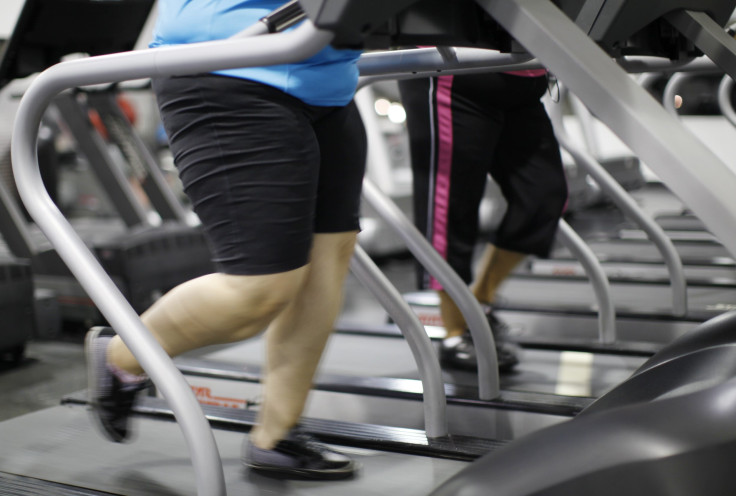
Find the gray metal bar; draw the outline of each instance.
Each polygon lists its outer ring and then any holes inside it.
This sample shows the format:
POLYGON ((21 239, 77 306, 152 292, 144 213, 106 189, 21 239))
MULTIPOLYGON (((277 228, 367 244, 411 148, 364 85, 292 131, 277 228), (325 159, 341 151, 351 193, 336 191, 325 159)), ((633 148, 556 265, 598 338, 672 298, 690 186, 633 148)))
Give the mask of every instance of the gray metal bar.
POLYGON ((400 329, 408 344, 417 364, 423 389, 425 431, 428 438, 445 437, 448 433, 446 414, 446 399, 442 374, 437 355, 424 327, 399 292, 360 246, 356 246, 350 267, 352 272, 363 285, 367 287, 384 308, 400 329))
POLYGON ((674 27, 690 40, 705 54, 727 73, 736 78, 736 40, 726 33, 725 29, 705 13, 685 10, 678 10, 664 16, 674 27))
POLYGON ((572 92, 652 169, 660 178, 705 224, 718 238, 732 255, 736 255, 736 210, 736 176, 729 167, 660 105, 562 12, 548 0, 475 0, 516 39, 567 85, 572 92))
POLYGON ((105 143, 100 135, 92 128, 87 114, 76 100, 76 96, 71 92, 64 92, 57 96, 54 102, 60 113, 63 120, 73 135, 80 150, 89 163, 92 170, 126 226, 131 227, 149 224, 147 216, 140 202, 136 199, 134 191, 122 171, 111 159, 105 143))
POLYGON ((35 247, 28 228, 26 219, 15 201, 14 196, 2 182, 0 182, 0 232, 4 241, 14 256, 21 258, 31 259, 35 254, 35 247))
MULTIPOLYGON (((366 53, 361 58, 358 63, 361 75, 359 87, 363 87, 378 81, 421 78, 447 74, 466 74, 544 68, 540 62, 528 55, 499 53, 494 51, 460 47, 455 47, 455 60, 448 64, 436 48, 396 50, 366 53)), ((629 56, 616 59, 617 63, 629 73, 668 72, 681 72, 700 71, 718 68, 713 62, 705 56, 685 61, 678 61, 648 56, 629 56)))
POLYGON ((112 140, 116 143, 129 163, 153 207, 164 220, 172 220, 186 224, 188 216, 180 201, 176 198, 171 189, 166 182, 159 165, 139 135, 135 131, 117 103, 113 92, 109 91, 87 93, 88 103, 97 110, 103 120, 112 140))
POLYGON ((725 75, 720 82, 718 90, 718 100, 720 109, 725 118, 736 128, 736 112, 731 101, 731 95, 734 85, 734 80, 730 75, 725 75))
MULTIPOLYGON (((373 52, 363 54, 358 62, 361 78, 375 78, 375 80, 400 79, 436 76, 442 74, 455 74, 479 72, 498 72, 511 70, 536 69, 544 67, 541 62, 527 54, 514 54, 502 53, 491 50, 462 47, 454 47, 454 59, 450 61, 445 60, 437 48, 408 49, 373 52)), ((699 71, 717 67, 714 62, 706 57, 701 57, 690 60, 678 61, 648 56, 626 56, 615 61, 629 73, 663 72, 680 72, 699 71)))
POLYGON ((479 398, 484 399, 493 399, 499 395, 499 371, 494 339, 488 322, 478 302, 464 282, 430 244, 400 209, 368 179, 363 180, 363 197, 396 232, 404 241, 411 252, 417 259, 441 284, 459 308, 467 323, 476 349, 478 360, 478 376, 479 398))
POLYGON ((55 205, 43 186, 35 147, 39 125, 45 109, 59 92, 72 87, 157 76, 203 72, 228 68, 289 63, 310 57, 328 44, 333 35, 315 29, 309 21, 292 31, 271 35, 266 40, 260 37, 217 41, 86 58, 60 63, 41 73, 28 88, 20 104, 15 122, 12 143, 13 170, 20 195, 29 212, 61 257, 113 327, 120 335, 170 404, 187 442, 196 477, 198 494, 221 496, 226 492, 222 467, 214 438, 200 406, 182 375, 165 352, 147 330, 138 316, 55 205))
POLYGON ((655 72, 663 73, 670 72, 681 72, 700 71, 718 67, 713 61, 706 57, 700 57, 688 60, 678 61, 672 61, 668 59, 646 56, 630 56, 616 59, 616 62, 629 73, 633 74, 655 72))
POLYGON ((457 63, 458 61, 455 47, 449 47, 441 46, 436 48, 438 52, 442 58, 446 63, 457 63))
POLYGON ((683 73, 679 72, 672 75, 665 86, 662 99, 662 104, 673 116, 678 117, 679 113, 674 104, 675 97, 681 89, 683 84, 689 80, 693 79, 699 73, 683 73))
POLYGON ((581 237, 561 218, 558 225, 558 238, 580 262, 592 285, 598 306, 598 338, 601 343, 610 344, 617 341, 616 327, 616 314, 608 279, 600 263, 594 253, 581 237))
POLYGON ((367 53, 363 54, 358 62, 358 66, 361 76, 360 87, 382 80, 428 77, 444 74, 451 74, 530 69, 541 68, 540 64, 527 54, 513 54, 501 53, 491 50, 460 47, 452 47, 451 56, 447 49, 429 48, 407 49, 367 53))
MULTIPOLYGON (((598 309, 598 329, 599 341, 603 343, 616 343, 616 313, 608 278, 600 262, 595 254, 585 242, 564 220, 560 219, 558 226, 558 237, 580 263, 592 286, 596 298, 598 309)), ((547 107, 556 137, 561 147, 570 153, 576 164, 590 174, 589 164, 585 161, 586 157, 600 169, 603 169, 589 154, 573 143, 565 129, 562 117, 562 111, 559 104, 549 104, 547 107)), ((562 85, 560 85, 561 99, 566 92, 562 85)), ((608 175, 604 169, 602 174, 608 175)))
POLYGON ((11 180, 12 176, 11 171, 12 163, 10 155, 10 148, 12 132, 10 125, 14 120, 16 112, 16 98, 14 85, 8 85, 0 89, 0 106, 4 121, 7 125, 0 127, 0 168, 7 177, 0 181, 0 232, 12 255, 17 257, 29 259, 34 255, 36 248, 29 231, 27 221, 16 199, 15 190, 6 180, 11 180))
MULTIPOLYGON (((636 202, 626 191, 589 152, 574 144, 565 130, 559 106, 555 106, 550 113, 555 129, 555 133, 562 147, 568 151, 578 165, 584 169, 598 183, 601 188, 625 215, 632 220, 643 230, 658 249, 662 255, 669 272, 672 295, 673 316, 684 316, 687 312, 687 300, 686 281, 681 259, 671 240, 664 231, 636 202)), ((564 85, 560 85, 563 94, 567 91, 564 85)))

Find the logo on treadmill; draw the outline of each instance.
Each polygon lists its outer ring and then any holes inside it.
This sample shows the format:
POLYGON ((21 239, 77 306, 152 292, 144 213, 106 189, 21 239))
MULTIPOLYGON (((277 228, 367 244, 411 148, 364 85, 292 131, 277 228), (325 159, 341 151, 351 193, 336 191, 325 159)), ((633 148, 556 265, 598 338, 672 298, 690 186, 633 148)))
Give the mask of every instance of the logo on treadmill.
POLYGON ((191 387, 199 403, 207 405, 219 406, 231 408, 244 408, 247 404, 245 399, 232 398, 213 395, 210 387, 196 386, 191 386, 191 387))
POLYGON ((443 327, 443 322, 441 316, 437 313, 424 313, 416 312, 415 308, 415 312, 419 320, 423 325, 428 326, 432 326, 443 327))

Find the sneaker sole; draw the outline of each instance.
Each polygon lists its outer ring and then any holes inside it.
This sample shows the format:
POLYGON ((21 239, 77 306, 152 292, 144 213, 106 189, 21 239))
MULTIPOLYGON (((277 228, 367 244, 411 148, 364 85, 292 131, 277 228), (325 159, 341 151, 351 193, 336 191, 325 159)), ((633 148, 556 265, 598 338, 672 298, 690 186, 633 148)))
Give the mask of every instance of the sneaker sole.
POLYGON ((95 351, 95 342, 100 336, 104 332, 109 330, 103 327, 97 327, 91 329, 87 334, 85 338, 85 355, 87 363, 87 381, 88 387, 87 391, 88 409, 89 415, 93 422, 104 437, 113 442, 118 443, 125 441, 124 437, 116 436, 107 429, 99 415, 95 392, 99 390, 99 385, 98 381, 100 368, 105 366, 99 364, 97 358, 95 351))
POLYGON ((273 465, 260 465, 243 462, 246 467, 265 476, 286 479, 311 480, 336 480, 354 477, 358 470, 358 464, 354 462, 341 469, 327 470, 313 470, 271 466, 273 465))

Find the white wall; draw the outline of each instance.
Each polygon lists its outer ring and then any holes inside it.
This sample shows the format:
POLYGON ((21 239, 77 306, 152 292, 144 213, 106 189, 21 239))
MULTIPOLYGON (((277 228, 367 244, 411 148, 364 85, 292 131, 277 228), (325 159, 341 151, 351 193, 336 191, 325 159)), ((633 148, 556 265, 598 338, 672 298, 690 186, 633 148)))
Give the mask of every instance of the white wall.
POLYGON ((20 12, 24 3, 24 0, 2 0, 0 7, 0 39, 7 39, 12 32, 20 12))

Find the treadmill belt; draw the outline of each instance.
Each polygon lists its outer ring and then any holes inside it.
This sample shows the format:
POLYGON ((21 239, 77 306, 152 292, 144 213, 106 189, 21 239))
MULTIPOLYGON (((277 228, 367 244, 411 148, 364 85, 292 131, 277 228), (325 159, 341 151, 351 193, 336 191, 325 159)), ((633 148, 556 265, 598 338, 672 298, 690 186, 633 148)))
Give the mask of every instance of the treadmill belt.
MULTIPOLYGON (((590 283, 586 280, 571 280, 561 281, 547 278, 525 277, 515 276, 505 281, 499 290, 497 301, 497 308, 553 310, 560 311, 593 312, 596 306, 595 296, 590 283)), ((618 313, 629 315, 672 315, 671 290, 669 286, 635 282, 629 283, 622 282, 611 285, 611 294, 618 313)), ((688 315, 691 319, 706 320, 736 307, 736 287, 701 287, 691 286, 687 288, 688 308, 688 315)))
MULTIPOLYGON (((144 418, 133 418, 136 434, 131 443, 115 444, 103 439, 93 426, 85 409, 78 406, 60 406, 36 412, 0 423, 0 437, 3 441, 3 449, 0 453, 0 466, 5 474, 34 478, 88 490, 138 496, 196 496, 196 483, 184 438, 177 424, 169 421, 144 418)), ((227 493, 232 495, 281 494, 330 496, 391 494, 426 496, 432 489, 467 465, 465 462, 347 447, 338 447, 358 461, 363 468, 355 479, 341 481, 287 481, 269 478, 246 471, 240 463, 240 452, 244 434, 230 431, 213 430, 224 468, 227 493)), ((18 478, 0 477, 0 494, 12 494, 3 489, 12 483, 16 484, 18 478)), ((66 494, 60 491, 43 494, 66 494)), ((69 494, 97 494, 81 492, 69 494)))

